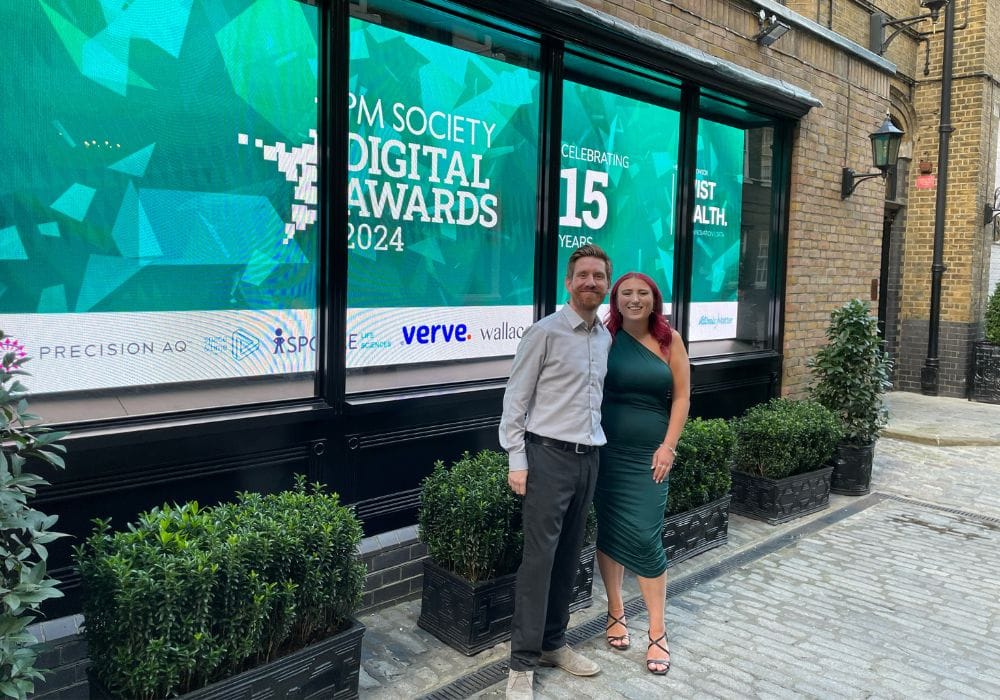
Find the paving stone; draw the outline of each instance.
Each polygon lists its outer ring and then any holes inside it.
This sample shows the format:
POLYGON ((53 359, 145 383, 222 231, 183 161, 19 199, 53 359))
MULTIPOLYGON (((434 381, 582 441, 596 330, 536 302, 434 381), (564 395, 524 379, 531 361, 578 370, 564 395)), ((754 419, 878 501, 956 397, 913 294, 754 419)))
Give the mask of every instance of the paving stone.
MULTIPOLYGON (((820 524, 782 547, 712 579, 702 581, 666 602, 673 665, 669 676, 657 678, 645 672, 643 638, 649 625, 644 612, 628 619, 634 647, 623 653, 608 648, 601 634, 578 647, 603 667, 595 678, 576 678, 552 668, 539 671, 536 697, 581 700, 618 697, 749 698, 973 698, 1000 697, 1000 606, 996 594, 996 573, 1000 568, 1000 406, 891 394, 893 436, 931 425, 942 443, 969 440, 978 434, 997 437, 996 445, 931 445, 887 437, 878 441, 872 489, 883 495, 866 500, 834 495, 829 510, 775 527, 733 514, 728 544, 670 568, 668 580, 678 581, 814 522, 820 524), (821 519, 861 503, 868 506, 833 523, 821 519)), ((506 659, 509 647, 504 643, 468 659, 415 626, 420 601, 409 601, 362 618, 367 627, 361 688, 363 698, 403 698, 425 694, 475 670, 506 659)), ((595 581, 593 608, 573 614, 571 626, 603 616, 607 600, 598 575, 595 581)), ((482 698, 503 698, 504 682, 476 694, 482 698)), ((625 599, 639 597, 635 578, 626 576, 625 599)))

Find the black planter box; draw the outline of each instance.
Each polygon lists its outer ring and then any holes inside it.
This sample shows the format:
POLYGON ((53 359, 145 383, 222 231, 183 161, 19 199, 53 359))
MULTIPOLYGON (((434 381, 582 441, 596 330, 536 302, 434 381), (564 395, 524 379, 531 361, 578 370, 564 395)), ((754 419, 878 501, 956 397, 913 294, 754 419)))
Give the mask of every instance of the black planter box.
POLYGON ((868 445, 860 446, 844 443, 839 444, 832 460, 831 492, 844 495, 863 495, 870 492, 874 446, 874 442, 868 445))
POLYGON ((817 470, 777 480, 733 471, 732 498, 729 511, 773 524, 778 524, 824 509, 829 506, 830 484, 832 465, 817 470))
POLYGON ((974 365, 972 395, 973 401, 1000 404, 1000 346, 992 344, 986 341, 977 341, 974 345, 974 365))
MULTIPOLYGON (((470 656, 510 639, 516 574, 510 574, 489 581, 472 583, 442 568, 428 558, 424 560, 421 611, 417 625, 461 653, 470 656)), ((570 612, 591 605, 591 599, 596 546, 592 544, 583 547, 570 612)))
POLYGON ((728 540, 729 507, 731 495, 726 496, 694 509, 673 515, 664 519, 662 542, 667 558, 668 567, 711 549, 725 544, 728 540))
MULTIPOLYGON (((356 620, 351 619, 351 626, 340 633, 265 664, 178 697, 182 700, 271 700, 277 698, 300 700, 337 700, 357 698, 362 639, 366 627, 356 620)), ((115 700, 114 696, 91 674, 90 679, 90 700, 115 700)))

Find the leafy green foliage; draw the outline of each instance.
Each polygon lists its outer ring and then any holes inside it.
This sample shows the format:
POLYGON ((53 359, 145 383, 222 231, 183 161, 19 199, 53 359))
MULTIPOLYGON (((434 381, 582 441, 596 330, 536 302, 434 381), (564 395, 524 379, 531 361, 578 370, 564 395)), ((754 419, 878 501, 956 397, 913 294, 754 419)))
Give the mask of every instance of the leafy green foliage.
MULTIPOLYGON (((838 415, 844 425, 844 440, 858 446, 872 444, 887 421, 888 416, 883 404, 883 394, 891 385, 889 381, 891 362, 882 347, 877 330, 877 319, 870 315, 869 305, 857 298, 832 312, 831 321, 826 331, 828 344, 819 350, 809 363, 817 383, 811 389, 812 397, 838 415)), ((1000 323, 1000 308, 998 308, 998 323, 1000 323)))
MULTIPOLYGON (((38 424, 39 418, 28 411, 27 390, 19 378, 30 375, 22 368, 29 359, 10 352, 0 358, 0 555, 2 562, 0 569, 0 696, 21 700, 34 692, 34 682, 43 678, 41 671, 35 667, 37 639, 25 630, 40 614, 40 605, 45 600, 62 596, 57 581, 46 576, 47 544, 64 535, 50 530, 58 516, 49 516, 29 506, 28 499, 36 495, 38 487, 49 484, 44 478, 28 470, 32 466, 45 464, 57 468, 64 468, 65 445, 58 443, 67 433, 52 431, 38 424)), ((0 329, 0 341, 7 337, 0 329)))
POLYGON ((485 450, 473 456, 467 452, 449 468, 439 461, 432 472, 422 483, 419 519, 420 537, 427 546, 430 557, 441 566, 473 582, 486 580, 513 572, 519 564, 523 547, 523 536, 521 524, 521 500, 512 492, 507 483, 508 463, 506 454, 485 450))
POLYGON ((754 475, 778 479, 818 469, 832 456, 843 433, 841 422, 834 413, 816 401, 776 398, 767 403, 752 407, 740 418, 732 422, 736 440, 734 469, 754 475))
POLYGON ((75 551, 84 589, 85 633, 96 676, 117 696, 134 700, 168 697, 195 689, 270 660, 341 630, 360 600, 366 570, 355 555, 363 532, 352 509, 340 505, 338 494, 324 492, 321 484, 306 486, 304 477, 298 476, 294 490, 268 495, 240 493, 236 502, 203 509, 195 502, 157 508, 143 514, 123 532, 112 532, 108 522, 97 520, 94 533, 75 551))
POLYGON ((989 297, 985 314, 985 339, 990 343, 994 345, 1000 345, 1000 282, 998 282, 993 291, 989 297))
POLYGON ((697 508, 724 496, 731 488, 731 470, 735 441, 733 430, 726 420, 694 418, 686 424, 677 446, 677 454, 669 476, 668 500, 665 515, 670 516, 697 508))

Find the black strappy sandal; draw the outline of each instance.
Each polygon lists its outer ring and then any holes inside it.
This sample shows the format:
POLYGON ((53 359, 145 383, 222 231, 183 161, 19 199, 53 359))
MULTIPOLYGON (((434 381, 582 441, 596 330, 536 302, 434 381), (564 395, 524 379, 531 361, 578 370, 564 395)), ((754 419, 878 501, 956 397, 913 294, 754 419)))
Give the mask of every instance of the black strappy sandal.
POLYGON ((666 675, 670 669, 670 652, 668 647, 660 642, 668 643, 666 632, 655 640, 649 637, 650 642, 647 647, 647 651, 655 646, 660 649, 666 654, 666 658, 659 659, 655 658, 646 660, 646 665, 647 671, 655 675, 666 675), (662 669, 656 667, 663 666, 662 669))
POLYGON ((609 646, 615 650, 622 651, 629 649, 630 645, 630 640, 624 610, 619 618, 610 612, 607 613, 609 620, 606 626, 606 633, 610 631, 615 624, 619 624, 626 629, 625 634, 619 635, 605 634, 609 646))

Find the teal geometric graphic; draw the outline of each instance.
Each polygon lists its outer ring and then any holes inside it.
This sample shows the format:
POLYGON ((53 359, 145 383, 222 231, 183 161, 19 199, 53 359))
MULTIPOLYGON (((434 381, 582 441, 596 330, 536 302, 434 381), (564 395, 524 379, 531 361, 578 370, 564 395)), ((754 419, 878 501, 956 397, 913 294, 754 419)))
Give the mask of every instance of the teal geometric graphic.
POLYGON ((356 97, 365 96, 367 110, 382 109, 383 119, 358 119, 362 112, 357 100, 351 114, 350 162, 361 165, 349 174, 349 221, 355 231, 348 258, 348 306, 352 308, 383 308, 425 306, 490 306, 530 304, 532 294, 539 126, 539 73, 530 68, 461 49, 358 19, 350 20, 349 88, 356 97), (373 166, 371 139, 384 144, 391 140, 407 149, 433 148, 443 154, 436 176, 428 158, 417 158, 399 176, 373 166), (469 177, 441 177, 453 167, 469 177), (384 205, 390 196, 400 203, 394 211, 384 205), (394 234, 401 245, 384 244, 394 234), (432 135, 426 125, 430 120, 439 136, 432 135), (408 205, 418 214, 406 214, 408 205))
POLYGON ((704 188, 700 199, 696 191, 695 205, 702 213, 695 217, 691 297, 694 302, 737 301, 739 282, 739 251, 741 243, 741 227, 745 133, 742 129, 701 118, 698 123, 697 154, 697 167, 702 174, 697 179, 713 183, 710 189, 704 188))
POLYGON ((289 142, 302 143, 316 126, 315 100, 318 95, 316 81, 302 80, 301 75, 315 75, 312 64, 318 57, 317 44, 303 13, 305 5, 287 0, 258 0, 215 34, 223 55, 227 72, 235 93, 264 118, 289 142), (266 40, 248 41, 249 36, 266 37, 266 40))
POLYGON ((156 144, 154 143, 106 167, 110 169, 140 178, 144 176, 150 160, 154 148, 156 144))
POLYGON ((440 246, 436 238, 428 238, 424 240, 414 243, 411 247, 412 252, 416 253, 431 261, 441 264, 445 262, 440 246))
POLYGON ((39 311, 44 310, 51 313, 64 313, 69 312, 66 295, 66 290, 64 285, 55 285, 57 286, 47 287, 41 290, 38 308, 39 311))
POLYGON ((314 5, 291 0, 0 0, 0 26, 15 27, 0 53, 3 93, 0 103, 0 156, 5 162, 30 163, 30 167, 0 169, 0 278, 6 286, 1 313, 128 312, 210 310, 280 310, 316 308, 317 232, 312 224, 301 227, 287 245, 283 243, 299 185, 273 164, 253 155, 241 134, 273 144, 288 143, 292 160, 298 157, 291 147, 311 142, 317 123, 319 10, 314 5), (232 86, 232 75, 242 76, 241 95, 232 86))
POLYGON ((57 132, 67 143, 72 148, 76 148, 76 142, 71 136, 59 120, 52 120, 52 125, 56 128, 57 132))
POLYGON ((101 4, 108 27, 104 30, 110 36, 147 40, 174 58, 179 57, 194 0, 102 0, 101 4))
POLYGON ((151 225, 139 199, 136 191, 130 181, 112 231, 112 235, 122 256, 128 258, 147 258, 162 257, 162 253, 151 225))
MULTIPOLYGON (((82 287, 78 296, 75 309, 77 313, 89 311, 100 302, 119 288, 149 263, 143 260, 129 260, 114 256, 93 255, 88 259, 82 282, 82 287)), ((55 310, 45 308, 44 312, 51 313, 55 310)))
POLYGON ((277 263, 265 253, 261 251, 255 251, 251 259, 246 266, 246 268, 241 280, 254 286, 258 286, 264 282, 274 269, 277 263))
POLYGON ((28 256, 15 226, 11 226, 0 230, 0 260, 27 260, 28 256))
MULTIPOLYGON (((561 177, 560 202, 560 242, 556 269, 564 269, 572 250, 588 238, 603 248, 613 261, 615 276, 631 271, 640 271, 652 277, 667 300, 673 290, 674 225, 680 115, 677 110, 580 83, 565 81, 562 120, 562 169, 571 171, 572 179, 561 177), (584 214, 595 216, 603 209, 603 223, 588 222, 584 214)), ((557 298, 564 298, 562 279, 557 282, 557 298)))
POLYGON ((44 236, 57 238, 61 236, 58 224, 57 222, 48 222, 37 225, 39 232, 44 236))
POLYGON ((126 95, 126 86, 130 84, 150 89, 153 87, 129 68, 129 38, 118 35, 113 31, 104 30, 92 38, 40 0, 40 5, 80 74, 96 82, 121 95, 126 95))
POLYGON ((97 190, 74 182, 52 205, 51 208, 77 221, 83 221, 86 215, 95 194, 97 190))
POLYGON ((82 48, 82 61, 81 72, 87 77, 121 95, 126 95, 129 82, 129 55, 130 43, 128 37, 115 36, 106 30, 85 42, 82 48))

